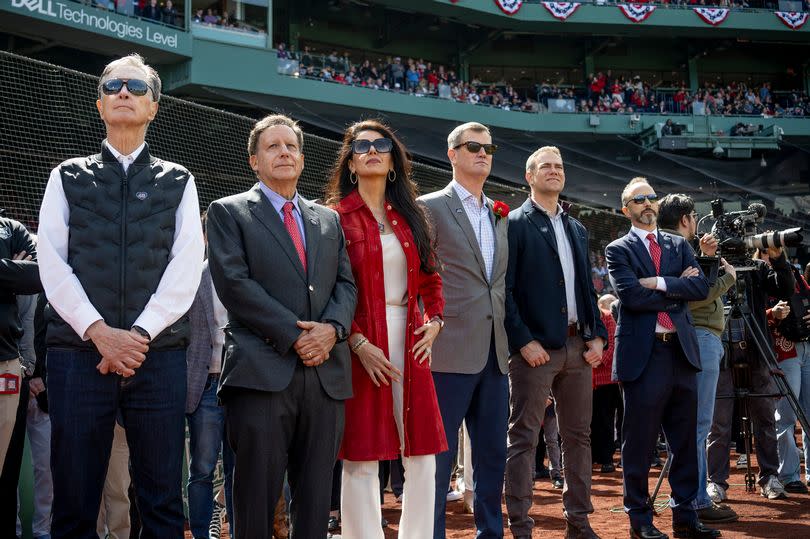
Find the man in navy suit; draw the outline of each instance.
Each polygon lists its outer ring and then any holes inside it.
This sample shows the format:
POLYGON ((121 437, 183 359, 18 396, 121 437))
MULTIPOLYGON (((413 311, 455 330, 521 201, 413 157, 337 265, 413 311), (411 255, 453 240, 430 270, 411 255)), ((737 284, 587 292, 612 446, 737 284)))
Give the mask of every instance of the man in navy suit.
POLYGON ((599 539, 589 524, 588 515, 594 511, 591 501, 592 459, 589 434, 592 411, 592 368, 599 365, 608 335, 599 315, 589 259, 588 232, 582 224, 567 213, 559 203, 559 196, 565 185, 565 172, 561 155, 556 146, 538 148, 526 162, 526 179, 531 188, 531 195, 521 207, 509 215, 509 261, 506 279, 506 328, 510 345, 509 378, 511 391, 505 490, 510 527, 515 539, 530 538, 535 521, 528 515, 533 502, 532 469, 549 391, 554 392, 565 467, 565 484, 562 495, 566 525, 566 539, 599 539))
POLYGON ((649 455, 654 451, 659 427, 663 427, 673 459, 669 479, 672 492, 673 528, 675 537, 708 539, 720 533, 701 524, 691 504, 697 495, 698 481, 696 438, 697 398, 696 373, 702 368, 692 317, 686 302, 705 299, 709 290, 708 282, 696 262, 693 250, 683 238, 657 230, 657 196, 645 178, 633 178, 622 193, 622 212, 631 220, 632 226, 629 234, 611 243, 606 250, 610 278, 620 300, 619 315, 615 339, 615 376, 622 384, 624 398, 623 443, 622 450, 625 511, 630 515, 631 539, 668 539, 653 524, 653 511, 648 502, 649 455))

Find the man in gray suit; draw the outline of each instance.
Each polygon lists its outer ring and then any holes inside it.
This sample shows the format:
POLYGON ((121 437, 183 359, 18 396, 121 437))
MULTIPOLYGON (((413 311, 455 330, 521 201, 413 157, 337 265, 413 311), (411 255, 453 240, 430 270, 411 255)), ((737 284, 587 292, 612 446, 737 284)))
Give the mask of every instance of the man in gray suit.
POLYGON ((258 121, 248 140, 249 161, 260 182, 249 191, 213 202, 208 211, 209 263, 217 293, 228 311, 222 372, 218 395, 225 405, 227 438, 235 454, 234 491, 234 517, 237 539, 272 537, 275 505, 287 470, 292 495, 290 511, 293 539, 326 538, 329 515, 332 468, 340 446, 344 423, 344 400, 352 395, 349 351, 345 342, 356 304, 356 289, 337 213, 301 198, 295 187, 303 169, 303 134, 296 122, 279 114, 258 121))
MULTIPOLYGON (((207 260, 203 267, 200 285, 189 312, 191 334, 187 351, 187 388, 186 413, 189 435, 188 508, 189 527, 194 539, 207 539, 214 506, 213 486, 214 472, 222 448, 227 515, 232 516, 233 453, 225 438, 225 419, 224 408, 219 405, 216 395, 221 373, 224 338, 223 328, 227 323, 227 311, 215 292, 207 260)), ((203 229, 205 234, 206 215, 202 215, 203 229)), ((231 525, 231 534, 235 533, 231 525)))
POLYGON ((446 494, 458 445, 457 431, 464 420, 471 438, 475 491, 474 512, 479 538, 503 538, 501 503, 504 475, 508 410, 508 386, 507 379, 508 343, 504 327, 505 309, 505 280, 508 258, 507 219, 494 215, 492 201, 483 194, 483 186, 490 173, 495 146, 488 128, 482 124, 471 122, 456 127, 448 137, 448 156, 453 168, 454 179, 445 189, 420 197, 434 225, 446 303, 444 331, 433 347, 432 372, 449 446, 449 451, 437 455, 434 539, 444 539, 446 494))

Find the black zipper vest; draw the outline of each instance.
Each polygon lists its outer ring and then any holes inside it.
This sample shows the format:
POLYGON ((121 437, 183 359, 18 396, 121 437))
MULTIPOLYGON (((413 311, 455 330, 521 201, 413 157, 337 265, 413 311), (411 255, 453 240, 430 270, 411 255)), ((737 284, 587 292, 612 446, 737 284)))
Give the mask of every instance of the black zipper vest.
MULTIPOLYGON (((101 154, 65 161, 59 168, 70 213, 69 226, 68 261, 89 299, 109 326, 124 329, 130 329, 156 290, 168 263, 174 240, 176 216, 190 173, 182 166, 151 157, 147 144, 125 174, 121 165, 104 144, 101 154)), ((48 324, 47 341, 50 348, 96 350, 91 341, 83 341, 69 325, 54 312, 48 324)), ((185 349, 188 339, 188 316, 183 317, 158 335, 153 335, 150 350, 185 349)))

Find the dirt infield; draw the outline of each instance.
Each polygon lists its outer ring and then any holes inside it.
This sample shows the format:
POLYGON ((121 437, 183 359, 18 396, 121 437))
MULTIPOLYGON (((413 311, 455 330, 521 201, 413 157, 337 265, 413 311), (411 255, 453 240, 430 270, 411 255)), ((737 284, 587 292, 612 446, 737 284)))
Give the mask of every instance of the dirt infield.
MULTIPOLYGON (((757 493, 747 493, 744 488, 743 471, 735 468, 735 456, 731 464, 731 474, 728 504, 741 516, 737 523, 717 525, 726 539, 762 538, 797 539, 810 539, 810 495, 790 494, 788 499, 773 501, 763 498, 757 493)), ((597 534, 604 539, 628 538, 629 534, 628 519, 621 509, 622 497, 621 469, 612 474, 594 473, 592 492, 594 511, 590 521, 597 534)), ((565 522, 562 514, 561 491, 553 488, 548 479, 535 481, 534 498, 535 502, 530 514, 537 521, 532 538, 555 539, 564 537, 565 522)), ((469 539, 475 537, 474 516, 463 513, 462 502, 448 504, 447 529, 447 539, 469 539)), ((396 539, 401 507, 390 493, 386 493, 383 514, 390 524, 385 531, 386 539, 396 539)), ((656 526, 671 536, 671 512, 663 508, 660 516, 655 519, 656 526)), ((668 493, 666 482, 657 505, 665 505, 668 493)), ((650 490, 654 488, 659 470, 653 469, 650 475, 650 490)), ((512 538, 509 530, 505 528, 505 537, 512 538)), ((186 538, 192 537, 187 531, 186 538)))

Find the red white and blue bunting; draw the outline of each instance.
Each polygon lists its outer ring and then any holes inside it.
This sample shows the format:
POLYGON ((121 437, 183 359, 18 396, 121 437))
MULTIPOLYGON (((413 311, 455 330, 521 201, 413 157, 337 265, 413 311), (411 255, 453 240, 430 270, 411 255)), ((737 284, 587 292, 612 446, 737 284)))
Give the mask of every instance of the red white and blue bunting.
POLYGON ((627 18, 634 22, 639 23, 645 20, 655 11, 656 7, 649 4, 619 4, 619 8, 627 18))
POLYGON ((557 2, 545 1, 541 3, 549 12, 554 17, 559 20, 564 21, 574 13, 582 4, 578 2, 557 2))
POLYGON ((730 10, 726 8, 709 8, 700 7, 694 8, 694 12, 705 22, 713 26, 717 26, 726 20, 730 12, 730 10))
POLYGON ((777 11, 773 13, 787 26, 794 30, 801 28, 808 20, 808 13, 796 12, 785 12, 777 11))
POLYGON ((495 2, 501 10, 505 13, 509 15, 513 15, 519 11, 522 6, 524 0, 495 0, 495 2))

